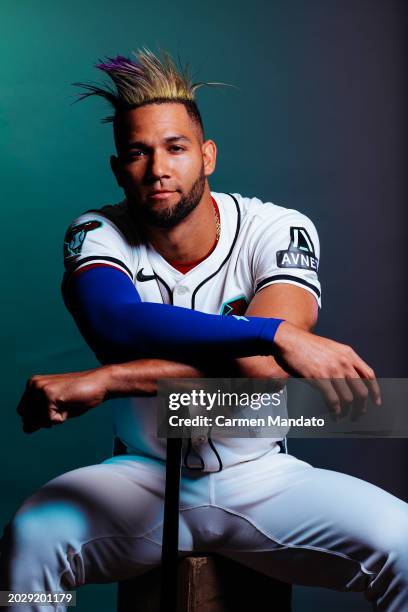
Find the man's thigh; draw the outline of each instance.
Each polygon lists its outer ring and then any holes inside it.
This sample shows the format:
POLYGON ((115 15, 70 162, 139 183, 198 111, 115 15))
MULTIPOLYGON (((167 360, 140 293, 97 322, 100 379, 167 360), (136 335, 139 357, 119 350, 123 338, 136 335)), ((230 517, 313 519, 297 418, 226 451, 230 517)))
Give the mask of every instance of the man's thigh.
POLYGON ((59 581, 66 587, 92 582, 107 582, 129 577, 153 567, 160 562, 161 550, 157 543, 149 538, 149 533, 162 523, 165 479, 165 467, 162 462, 138 457, 114 457, 101 464, 77 469, 51 480, 24 502, 11 522, 8 530, 10 566, 15 589, 20 579, 27 580, 27 563, 34 563, 38 567, 48 568, 57 589, 59 581))
POLYGON ((315 468, 289 455, 282 454, 241 465, 214 475, 214 507, 230 516, 230 524, 237 524, 228 539, 222 542, 219 551, 270 575, 296 584, 317 585, 337 589, 366 590, 370 583, 375 582, 389 563, 390 555, 405 556, 399 563, 408 565, 408 504, 372 484, 341 473, 315 468))

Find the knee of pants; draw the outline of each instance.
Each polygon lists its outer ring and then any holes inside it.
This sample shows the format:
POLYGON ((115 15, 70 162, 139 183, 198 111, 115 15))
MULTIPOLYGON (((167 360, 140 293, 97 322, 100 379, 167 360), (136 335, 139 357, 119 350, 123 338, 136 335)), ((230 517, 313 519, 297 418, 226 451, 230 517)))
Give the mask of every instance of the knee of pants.
POLYGON ((383 559, 387 559, 399 574, 404 576, 408 582, 408 505, 405 513, 395 513, 394 515, 384 516, 384 521, 372 527, 375 531, 376 551, 375 558, 379 556, 383 559))
POLYGON ((59 502, 43 502, 39 504, 22 507, 6 528, 3 540, 3 554, 7 557, 18 558, 23 557, 26 561, 30 560, 35 563, 49 561, 51 556, 57 555, 64 558, 69 550, 75 551, 86 538, 87 527, 85 518, 79 509, 74 504, 59 502))

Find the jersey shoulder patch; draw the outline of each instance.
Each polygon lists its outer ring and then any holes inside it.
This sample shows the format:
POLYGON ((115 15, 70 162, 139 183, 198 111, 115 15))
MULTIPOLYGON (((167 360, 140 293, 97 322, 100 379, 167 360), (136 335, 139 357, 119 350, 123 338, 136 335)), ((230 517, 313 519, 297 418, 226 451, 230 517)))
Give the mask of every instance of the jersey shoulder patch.
POLYGON ((313 242, 306 228, 299 226, 290 226, 290 242, 287 249, 282 250, 278 250, 276 254, 277 264, 278 268, 297 268, 316 271, 318 270, 318 260, 313 242))
POLYGON ((101 221, 92 218, 91 220, 72 225, 67 231, 64 240, 64 256, 67 258, 79 255, 81 252, 86 236, 89 232, 101 227, 103 225, 101 221))
POLYGON ((123 270, 132 278, 139 248, 133 248, 137 243, 137 238, 132 235, 133 227, 125 222, 126 211, 122 211, 120 205, 97 209, 89 210, 78 217, 71 223, 65 235, 64 242, 64 264, 66 271, 71 274, 80 268, 93 265, 110 265, 114 267, 118 267, 123 270), (126 230, 126 235, 122 230, 122 226, 126 230), (116 222, 119 217, 121 222, 116 222))

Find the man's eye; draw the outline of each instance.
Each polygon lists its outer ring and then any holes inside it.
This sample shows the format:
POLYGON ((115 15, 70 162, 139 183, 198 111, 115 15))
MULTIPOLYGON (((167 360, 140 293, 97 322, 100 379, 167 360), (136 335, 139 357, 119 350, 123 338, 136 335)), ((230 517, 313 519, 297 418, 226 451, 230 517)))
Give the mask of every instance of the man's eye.
POLYGON ((170 151, 180 152, 185 150, 184 147, 177 145, 171 145, 169 148, 170 151))
POLYGON ((127 164, 131 163, 138 160, 139 159, 143 158, 145 154, 143 151, 139 150, 132 150, 123 155, 122 158, 123 162, 127 164))

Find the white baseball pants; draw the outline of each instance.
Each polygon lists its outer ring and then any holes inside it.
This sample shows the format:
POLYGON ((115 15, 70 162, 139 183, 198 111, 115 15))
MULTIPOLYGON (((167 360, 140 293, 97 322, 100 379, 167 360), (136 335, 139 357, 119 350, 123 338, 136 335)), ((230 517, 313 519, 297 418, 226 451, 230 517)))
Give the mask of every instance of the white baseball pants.
MULTIPOLYGON (((316 468, 290 455, 269 453, 260 458, 226 468, 220 473, 203 474, 182 470, 180 521, 180 552, 213 551, 234 559, 276 578, 296 584, 321 586, 344 591, 361 591, 377 611, 400 612, 408 610, 408 504, 372 484, 341 473, 316 468)), ((84 583, 112 582, 139 574, 160 564, 161 550, 165 466, 162 461, 136 456, 117 456, 98 465, 81 468, 62 475, 46 484, 24 503, 6 529, 2 544, 1 589, 21 592, 74 590, 84 583)), ((48 612, 51 607, 25 606, 9 608, 15 612, 48 612)))

